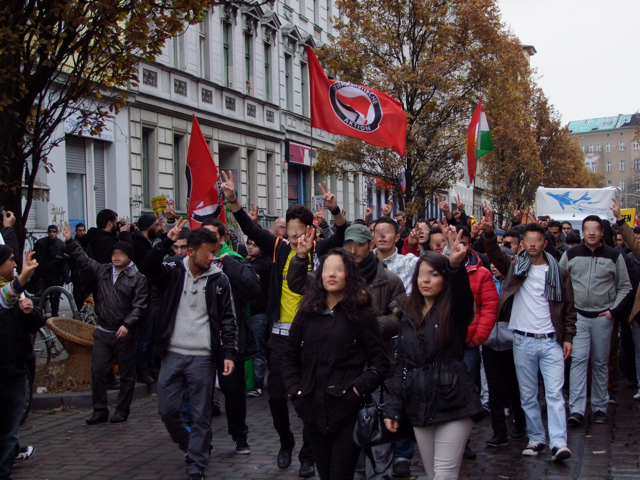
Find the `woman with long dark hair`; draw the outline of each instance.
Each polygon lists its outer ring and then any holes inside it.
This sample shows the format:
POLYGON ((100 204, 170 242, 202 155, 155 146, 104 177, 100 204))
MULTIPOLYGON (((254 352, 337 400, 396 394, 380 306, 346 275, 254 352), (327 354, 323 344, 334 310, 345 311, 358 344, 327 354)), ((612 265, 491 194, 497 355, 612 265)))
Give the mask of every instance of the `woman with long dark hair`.
POLYGON ((455 229, 447 231, 450 244, 450 258, 429 250, 422 254, 412 277, 412 293, 399 305, 402 315, 395 371, 385 411, 385 424, 390 431, 397 431, 400 420, 407 420, 412 424, 427 476, 432 480, 457 479, 462 456, 472 425, 471 417, 481 412, 482 407, 463 360, 467 330, 474 316, 474 299, 465 265, 466 249, 460 244, 462 232, 455 235, 455 229), (408 418, 402 419, 404 413, 408 418))
POLYGON ((308 432, 318 472, 322 480, 353 480, 357 460, 361 449, 353 444, 352 437, 358 410, 363 402, 382 382, 389 372, 390 364, 377 321, 371 306, 371 297, 351 254, 340 248, 333 250, 320 260, 320 265, 313 276, 290 329, 287 346, 282 359, 283 382, 296 411, 303 421, 308 432))

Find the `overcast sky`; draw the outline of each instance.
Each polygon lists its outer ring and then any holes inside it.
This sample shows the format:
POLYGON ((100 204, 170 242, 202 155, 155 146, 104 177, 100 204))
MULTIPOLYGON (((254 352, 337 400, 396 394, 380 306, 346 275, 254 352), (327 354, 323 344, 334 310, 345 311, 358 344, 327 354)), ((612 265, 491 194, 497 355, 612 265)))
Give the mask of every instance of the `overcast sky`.
POLYGON ((502 13, 503 21, 524 44, 534 46, 538 52, 531 60, 531 66, 537 69, 538 82, 561 115, 564 124, 574 120, 633 113, 640 110, 640 59, 636 47, 638 43, 640 12, 640 0, 496 0, 502 13))

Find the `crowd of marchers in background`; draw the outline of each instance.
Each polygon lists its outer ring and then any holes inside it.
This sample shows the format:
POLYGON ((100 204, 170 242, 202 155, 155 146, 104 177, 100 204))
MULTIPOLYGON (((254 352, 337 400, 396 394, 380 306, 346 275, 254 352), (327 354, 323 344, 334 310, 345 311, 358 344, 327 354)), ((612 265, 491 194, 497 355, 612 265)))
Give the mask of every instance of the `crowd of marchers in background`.
MULTIPOLYGON (((30 336, 44 324, 44 316, 28 297, 53 285, 73 284, 73 298, 79 308, 93 295, 97 317, 91 368, 93 411, 86 424, 123 423, 129 418, 135 383, 157 384, 159 416, 181 452, 188 479, 203 479, 215 453, 210 422, 221 413, 222 395, 230 435, 238 455, 250 454, 247 402, 266 393, 280 448, 275 461, 279 469, 289 469, 298 439, 299 476, 326 479, 384 479, 409 476, 412 457, 417 446, 429 479, 457 479, 462 460, 477 456, 468 445, 473 423, 489 415, 494 435, 485 441, 487 448, 499 448, 512 441, 522 445, 522 456, 537 457, 548 447, 555 463, 570 460, 567 425, 578 430, 590 413, 595 423, 606 423, 608 406, 626 391, 618 387, 618 368, 635 389, 640 375, 640 299, 636 298, 640 281, 640 229, 627 226, 615 198, 610 206, 617 221, 614 225, 596 216, 585 217, 579 232, 570 225, 513 211, 511 222, 496 230, 493 210, 486 204, 481 219, 467 215, 458 197, 456 212, 443 197, 437 197, 444 219, 418 219, 410 230, 404 213, 384 204, 380 218, 372 219, 373 207, 350 225, 327 185, 320 185, 327 213, 294 204, 268 229, 259 226, 258 205, 246 211, 239 203, 232 174, 222 173, 222 191, 239 230, 237 234, 218 218, 207 218, 191 231, 169 203, 161 218, 143 214, 134 225, 119 221, 116 211, 99 211, 94 228, 68 226, 60 233, 54 224, 24 258, 20 257, 11 212, 2 212, 0 259, 0 478, 9 478, 14 465, 33 456, 34 447, 18 445, 18 425, 25 399, 26 368, 33 352, 30 336), (387 433, 397 433, 397 442, 359 446, 353 441, 360 408, 374 401, 380 404, 387 433), (543 424, 538 395, 541 383, 546 401, 547 427, 543 424), (302 431, 293 433, 290 404, 303 423, 302 431), (110 413, 107 390, 119 389, 116 408, 110 413)), ((59 315, 59 296, 51 298, 52 315, 59 315)))

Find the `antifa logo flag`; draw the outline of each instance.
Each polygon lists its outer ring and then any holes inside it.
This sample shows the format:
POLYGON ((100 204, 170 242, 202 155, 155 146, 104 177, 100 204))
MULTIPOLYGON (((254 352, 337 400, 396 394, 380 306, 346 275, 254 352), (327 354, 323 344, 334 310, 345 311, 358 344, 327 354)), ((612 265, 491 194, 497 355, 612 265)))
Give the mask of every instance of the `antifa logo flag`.
POLYGON ((401 156, 405 154, 407 122, 401 103, 382 92, 346 82, 330 80, 326 77, 312 48, 307 46, 310 80, 311 126, 342 136, 359 138, 369 144, 393 150, 401 156))
POLYGON ((186 174, 188 186, 187 200, 188 208, 188 216, 191 229, 199 228, 204 220, 208 218, 217 218, 226 223, 225 211, 221 191, 219 173, 213 157, 200 128, 197 118, 194 113, 193 123, 187 158, 186 174))

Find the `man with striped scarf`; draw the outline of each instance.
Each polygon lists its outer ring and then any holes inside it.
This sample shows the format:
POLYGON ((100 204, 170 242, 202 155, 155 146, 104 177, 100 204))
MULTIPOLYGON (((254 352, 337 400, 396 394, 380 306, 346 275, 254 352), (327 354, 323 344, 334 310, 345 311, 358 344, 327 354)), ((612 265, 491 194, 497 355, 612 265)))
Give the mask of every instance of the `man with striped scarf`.
POLYGON ((505 277, 498 309, 498 321, 508 321, 510 330, 514 331, 513 346, 514 360, 519 387, 522 407, 525 413, 529 442, 522 454, 526 456, 537 456, 546 446, 546 438, 538 398, 538 372, 544 380, 548 419, 549 441, 553 460, 559 462, 572 457, 567 445, 566 415, 562 389, 564 378, 564 360, 571 355, 573 338, 576 332, 576 316, 571 279, 567 270, 560 268, 554 257, 545 252, 546 241, 544 228, 538 223, 527 224, 524 233, 524 249, 514 257, 508 256, 498 245, 493 226, 493 210, 485 207, 485 217, 480 221, 484 231, 484 248, 492 263, 505 277))

